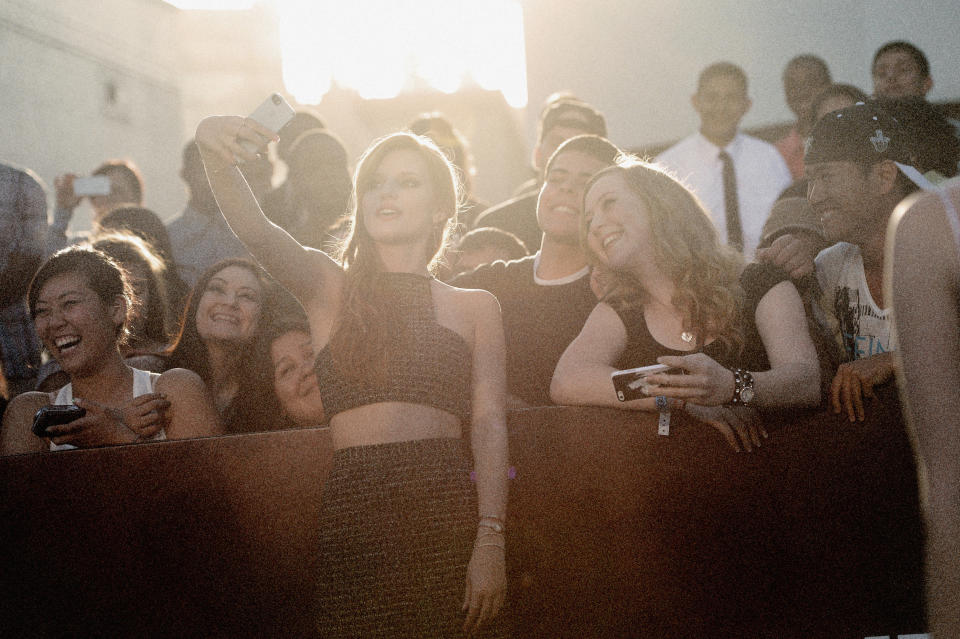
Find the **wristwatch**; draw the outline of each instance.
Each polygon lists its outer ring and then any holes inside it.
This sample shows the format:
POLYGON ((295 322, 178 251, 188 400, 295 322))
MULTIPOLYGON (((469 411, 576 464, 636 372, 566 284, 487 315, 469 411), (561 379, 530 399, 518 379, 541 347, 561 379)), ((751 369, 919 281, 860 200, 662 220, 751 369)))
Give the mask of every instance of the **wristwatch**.
POLYGON ((733 370, 735 383, 735 388, 731 404, 738 405, 744 405, 748 404, 753 400, 755 395, 754 388, 754 381, 751 372, 738 368, 733 370))

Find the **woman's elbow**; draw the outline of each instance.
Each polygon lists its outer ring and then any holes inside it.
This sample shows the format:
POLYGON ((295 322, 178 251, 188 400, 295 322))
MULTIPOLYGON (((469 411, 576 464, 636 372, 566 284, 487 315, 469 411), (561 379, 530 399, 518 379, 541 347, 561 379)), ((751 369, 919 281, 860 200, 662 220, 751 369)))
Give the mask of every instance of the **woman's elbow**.
POLYGON ((558 367, 551 380, 549 391, 551 400, 556 404, 561 405, 571 405, 579 403, 575 392, 576 386, 573 382, 570 375, 563 369, 558 367))
POLYGON ((797 405, 804 408, 817 408, 821 403, 821 379, 819 366, 815 362, 806 364, 802 375, 797 386, 796 401, 797 405))

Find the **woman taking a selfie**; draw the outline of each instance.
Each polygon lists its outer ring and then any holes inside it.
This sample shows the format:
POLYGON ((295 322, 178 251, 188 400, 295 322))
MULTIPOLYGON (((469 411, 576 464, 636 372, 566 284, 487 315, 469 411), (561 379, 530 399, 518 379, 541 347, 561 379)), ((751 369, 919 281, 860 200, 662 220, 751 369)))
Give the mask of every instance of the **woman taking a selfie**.
POLYGON ((69 383, 55 393, 27 393, 17 396, 8 407, 0 434, 0 450, 4 454, 44 451, 213 435, 219 433, 219 423, 204 385, 196 374, 177 368, 158 375, 126 366, 121 353, 121 343, 128 335, 127 328, 135 298, 125 274, 111 258, 91 248, 71 247, 54 254, 35 274, 28 292, 28 303, 36 331, 46 349, 69 376, 69 383), (76 405, 85 411, 84 415, 47 429, 42 437, 31 432, 34 415, 40 408, 49 405, 76 405))
POLYGON ((486 292, 455 289, 431 277, 455 220, 459 193, 449 160, 429 141, 411 134, 394 134, 374 143, 357 165, 354 211, 340 263, 299 243, 265 217, 234 162, 256 157, 239 143, 244 140, 262 149, 274 135, 251 119, 215 116, 200 123, 196 134, 213 192, 232 229, 264 267, 300 301, 308 316, 316 357, 317 374, 335 452, 321 507, 318 629, 324 637, 357 636, 411 637, 472 635, 498 613, 505 591, 503 520, 505 516, 507 462, 503 336, 497 300, 486 292), (471 448, 476 485, 469 482, 471 448))
POLYGON ((689 414, 717 428, 735 451, 759 446, 765 431, 749 408, 815 407, 820 401, 818 360, 799 295, 786 273, 775 266, 752 264, 743 269, 740 254, 719 244, 712 222, 696 198, 678 182, 654 166, 633 160, 597 173, 587 185, 580 235, 592 259, 610 271, 615 283, 560 359, 551 386, 551 395, 557 403, 600 405, 634 410, 661 411, 683 407, 689 414), (614 371, 657 364, 680 368, 687 374, 655 374, 646 378, 646 397, 620 402, 610 377, 614 371))

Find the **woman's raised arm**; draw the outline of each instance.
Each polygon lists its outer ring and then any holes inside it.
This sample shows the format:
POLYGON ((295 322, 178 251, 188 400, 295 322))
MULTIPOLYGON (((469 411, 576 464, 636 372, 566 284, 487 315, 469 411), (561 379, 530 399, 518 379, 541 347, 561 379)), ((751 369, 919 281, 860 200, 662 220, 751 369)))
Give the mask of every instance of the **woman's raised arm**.
POLYGON ((301 301, 305 308, 325 305, 325 301, 338 299, 342 278, 342 270, 336 262, 320 251, 303 246, 284 230, 270 221, 263 212, 236 163, 254 159, 257 155, 240 143, 247 142, 262 150, 275 135, 254 120, 237 116, 212 116, 201 121, 196 132, 196 141, 201 153, 209 182, 220 209, 230 228, 262 266, 279 282, 301 301))
POLYGON ((557 404, 606 406, 623 409, 657 411, 654 397, 622 402, 618 400, 610 375, 617 370, 614 365, 627 346, 627 336, 626 329, 618 314, 607 303, 600 303, 593 310, 580 333, 566 349, 559 361, 550 386, 550 396, 557 404))

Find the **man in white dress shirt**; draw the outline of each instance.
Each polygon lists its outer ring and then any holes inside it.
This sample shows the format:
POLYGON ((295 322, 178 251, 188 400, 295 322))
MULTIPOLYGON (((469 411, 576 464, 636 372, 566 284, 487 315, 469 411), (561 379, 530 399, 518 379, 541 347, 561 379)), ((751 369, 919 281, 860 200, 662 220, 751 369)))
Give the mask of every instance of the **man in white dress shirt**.
POLYGON ((741 249, 748 258, 753 256, 765 221, 777 197, 791 182, 791 174, 781 155, 773 145, 739 132, 739 124, 751 105, 746 75, 740 67, 728 62, 717 62, 705 68, 699 76, 697 92, 690 99, 701 120, 700 130, 660 154, 656 160, 670 170, 698 196, 710 214, 722 240, 741 249))

